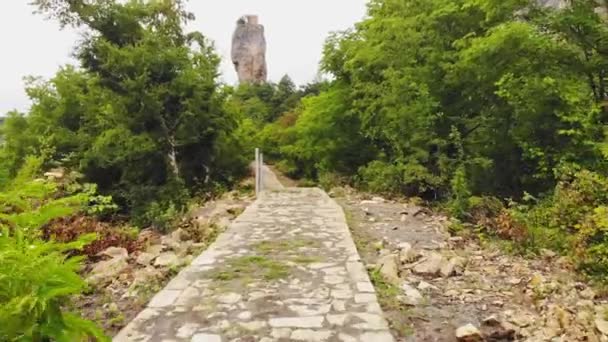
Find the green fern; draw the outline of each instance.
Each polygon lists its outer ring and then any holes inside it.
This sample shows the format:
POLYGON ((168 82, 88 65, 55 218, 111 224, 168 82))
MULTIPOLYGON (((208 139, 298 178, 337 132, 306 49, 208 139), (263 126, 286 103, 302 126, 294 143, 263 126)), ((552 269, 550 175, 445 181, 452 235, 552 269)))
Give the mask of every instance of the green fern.
POLYGON ((82 257, 70 257, 71 252, 79 250, 96 239, 95 235, 86 235, 71 243, 59 243, 52 241, 43 241, 40 237, 40 228, 54 219, 70 215, 82 209, 88 196, 81 194, 57 199, 56 187, 53 183, 42 181, 26 181, 26 173, 28 177, 34 173, 32 167, 27 168, 0 195, 0 323, 0 341, 25 341, 44 342, 48 341, 69 342, 86 341, 93 337, 98 341, 110 341, 95 324, 81 318, 75 314, 65 311, 70 297, 85 291, 86 283, 78 274, 81 268, 82 257))

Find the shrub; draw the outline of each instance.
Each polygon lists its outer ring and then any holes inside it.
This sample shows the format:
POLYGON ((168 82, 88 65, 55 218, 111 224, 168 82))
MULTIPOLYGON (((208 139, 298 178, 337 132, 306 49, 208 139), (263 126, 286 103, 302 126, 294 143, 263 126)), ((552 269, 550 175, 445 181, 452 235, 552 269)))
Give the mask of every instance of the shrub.
POLYGON ((5 228, 0 237, 0 323, 0 341, 29 341, 40 342, 52 340, 61 342, 86 341, 90 336, 100 341, 109 341, 94 324, 81 318, 77 315, 66 311, 65 306, 71 296, 81 293, 87 286, 78 274, 82 259, 78 257, 66 257, 67 253, 76 249, 80 249, 93 240, 94 236, 84 236, 74 242, 67 244, 28 239, 19 230, 12 234, 5 228))
POLYGON ((379 193, 390 194, 399 194, 409 196, 419 196, 427 197, 437 193, 437 189, 441 186, 442 182, 441 178, 432 174, 427 168, 415 162, 401 163, 388 163, 380 161, 374 161, 359 169, 359 175, 360 185, 370 191, 379 193))
POLYGON ((78 274, 81 267, 81 258, 68 256, 75 250, 80 250, 95 240, 95 235, 83 235, 69 243, 64 243, 41 240, 42 234, 41 228, 53 220, 73 214, 83 208, 87 197, 80 194, 67 197, 57 197, 57 185, 43 181, 25 181, 25 177, 33 175, 36 165, 36 159, 31 159, 4 192, 0 192, 0 323, 0 341, 84 341, 88 337, 94 337, 101 341, 106 340, 101 332, 94 324, 64 310, 71 296, 81 293, 87 286, 78 274))

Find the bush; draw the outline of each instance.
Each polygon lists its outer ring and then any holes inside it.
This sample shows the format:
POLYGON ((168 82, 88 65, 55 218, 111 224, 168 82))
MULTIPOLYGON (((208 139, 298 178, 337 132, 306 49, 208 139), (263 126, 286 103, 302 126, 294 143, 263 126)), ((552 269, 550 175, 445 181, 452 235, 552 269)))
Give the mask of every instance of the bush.
POLYGON ((43 233, 41 228, 56 219, 74 214, 84 208, 89 195, 77 194, 61 198, 56 184, 40 180, 32 181, 26 178, 34 176, 40 165, 40 159, 28 158, 25 165, 16 177, 0 195, 0 323, 0 341, 84 341, 93 336, 99 341, 108 340, 94 324, 66 311, 71 296, 81 293, 87 286, 78 274, 81 267, 81 258, 68 256, 76 250, 80 250, 95 240, 95 235, 83 235, 68 243, 41 240, 43 233))
POLYGON ((72 243, 66 244, 27 239, 20 231, 10 234, 5 228, 0 237, 0 323, 0 341, 31 341, 40 342, 52 340, 61 342, 86 341, 90 336, 100 341, 109 341, 98 327, 75 314, 67 312, 65 308, 71 296, 81 293, 86 288, 86 284, 78 274, 81 268, 81 257, 66 257, 67 253, 73 250, 82 248, 95 237, 87 235, 72 243))
POLYGON ((415 162, 403 163, 388 163, 380 161, 374 161, 359 169, 359 184, 369 191, 386 194, 396 194, 410 196, 435 197, 442 183, 441 178, 430 173, 428 169, 421 165, 415 162))
POLYGON ((608 272, 608 178, 597 173, 586 170, 563 172, 553 194, 541 200, 537 200, 528 196, 527 200, 533 202, 527 205, 517 205, 509 211, 514 220, 525 226, 527 234, 523 247, 534 250, 546 248, 571 256, 578 268, 591 275, 600 275, 608 272))

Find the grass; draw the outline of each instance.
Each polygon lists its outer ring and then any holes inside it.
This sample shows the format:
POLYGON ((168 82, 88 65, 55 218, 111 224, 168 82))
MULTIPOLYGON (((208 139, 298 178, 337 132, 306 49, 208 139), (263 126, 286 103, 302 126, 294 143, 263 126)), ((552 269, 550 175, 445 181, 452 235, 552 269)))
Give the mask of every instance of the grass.
POLYGON ((229 260, 227 267, 223 270, 216 273, 213 278, 220 281, 245 280, 253 278, 262 278, 269 281, 277 280, 287 277, 289 274, 289 267, 283 263, 270 259, 265 256, 245 256, 229 260))
POLYGON ((266 241, 264 241, 257 244, 253 247, 257 252, 263 254, 267 254, 281 252, 287 252, 294 251, 300 248, 307 247, 317 247, 318 243, 316 241, 307 239, 297 239, 293 240, 266 241))

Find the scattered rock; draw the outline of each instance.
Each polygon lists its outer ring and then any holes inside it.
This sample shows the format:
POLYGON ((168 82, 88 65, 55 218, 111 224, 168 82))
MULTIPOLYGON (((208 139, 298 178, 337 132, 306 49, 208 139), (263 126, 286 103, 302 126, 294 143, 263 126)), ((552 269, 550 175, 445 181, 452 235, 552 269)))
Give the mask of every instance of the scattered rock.
POLYGON ((129 255, 128 251, 124 248, 116 247, 110 247, 105 250, 99 253, 98 252, 98 256, 106 256, 112 258, 116 258, 127 259, 129 255))
POLYGON ((459 342, 480 342, 484 340, 479 329, 472 324, 468 324, 458 328, 455 333, 456 337, 459 342))
POLYGON ((432 290, 437 290, 439 289, 435 286, 429 283, 422 281, 420 281, 417 287, 418 287, 419 290, 423 291, 431 289, 432 290))
POLYGON ((146 265, 150 265, 158 255, 155 255, 151 253, 143 252, 138 255, 136 261, 138 264, 146 266, 146 265))
POLYGON ((425 258, 420 262, 413 268, 413 272, 420 275, 432 276, 436 276, 440 272, 444 259, 440 254, 436 253, 432 253, 431 255, 425 258))
POLYGON ((397 255, 393 254, 389 254, 382 257, 379 261, 380 273, 384 278, 386 280, 394 284, 398 284, 400 281, 398 273, 398 264, 397 255))
POLYGON ((399 259, 400 263, 410 263, 415 261, 419 257, 419 253, 415 250, 412 247, 409 243, 402 243, 400 244, 399 245, 399 259))
POLYGON ((404 294, 404 296, 402 296, 402 302, 407 305, 414 306, 420 304, 420 303, 423 299, 423 297, 419 291, 413 287, 408 284, 405 283, 401 285, 401 289, 403 290, 404 294))
POLYGON ((508 311, 510 312, 505 312, 505 315, 509 317, 509 322, 514 324, 519 327, 523 328, 532 325, 534 322, 534 317, 531 315, 527 313, 523 312, 518 312, 508 311))
POLYGON ((509 323, 505 322, 501 322, 497 317, 493 315, 484 319, 481 331, 485 341, 511 341, 515 340, 515 335, 516 331, 514 326, 509 323))
POLYGON ((541 249, 540 252, 541 256, 548 258, 553 258, 557 256, 557 253, 554 252, 548 249, 541 249))
POLYGON ((176 254, 172 252, 165 252, 161 254, 155 259, 154 265, 158 267, 170 267, 175 266, 179 264, 179 260, 176 254))
POLYGON ((491 315, 483 320, 483 325, 486 326, 495 326, 500 325, 500 320, 495 315, 491 315))
POLYGON ((595 299, 596 295, 595 291, 594 291, 590 288, 586 288, 586 289, 580 292, 580 296, 584 299, 591 300, 595 299))
POLYGON ((604 335, 607 335, 608 337, 608 322, 604 317, 597 315, 595 321, 595 326, 598 331, 604 335))
POLYGON ((108 260, 101 261, 95 264, 94 264, 89 276, 86 281, 92 284, 101 284, 112 280, 119 274, 125 270, 128 266, 127 257, 122 256, 118 256, 108 260))
POLYGON ((59 180, 64 178, 65 176, 65 169, 63 168, 56 168, 49 170, 50 171, 44 173, 44 177, 51 180, 59 180))
POLYGON ((449 277, 453 275, 460 274, 463 272, 465 261, 463 258, 458 257, 454 257, 449 260, 449 261, 444 263, 441 267, 440 272, 443 277, 449 277))

